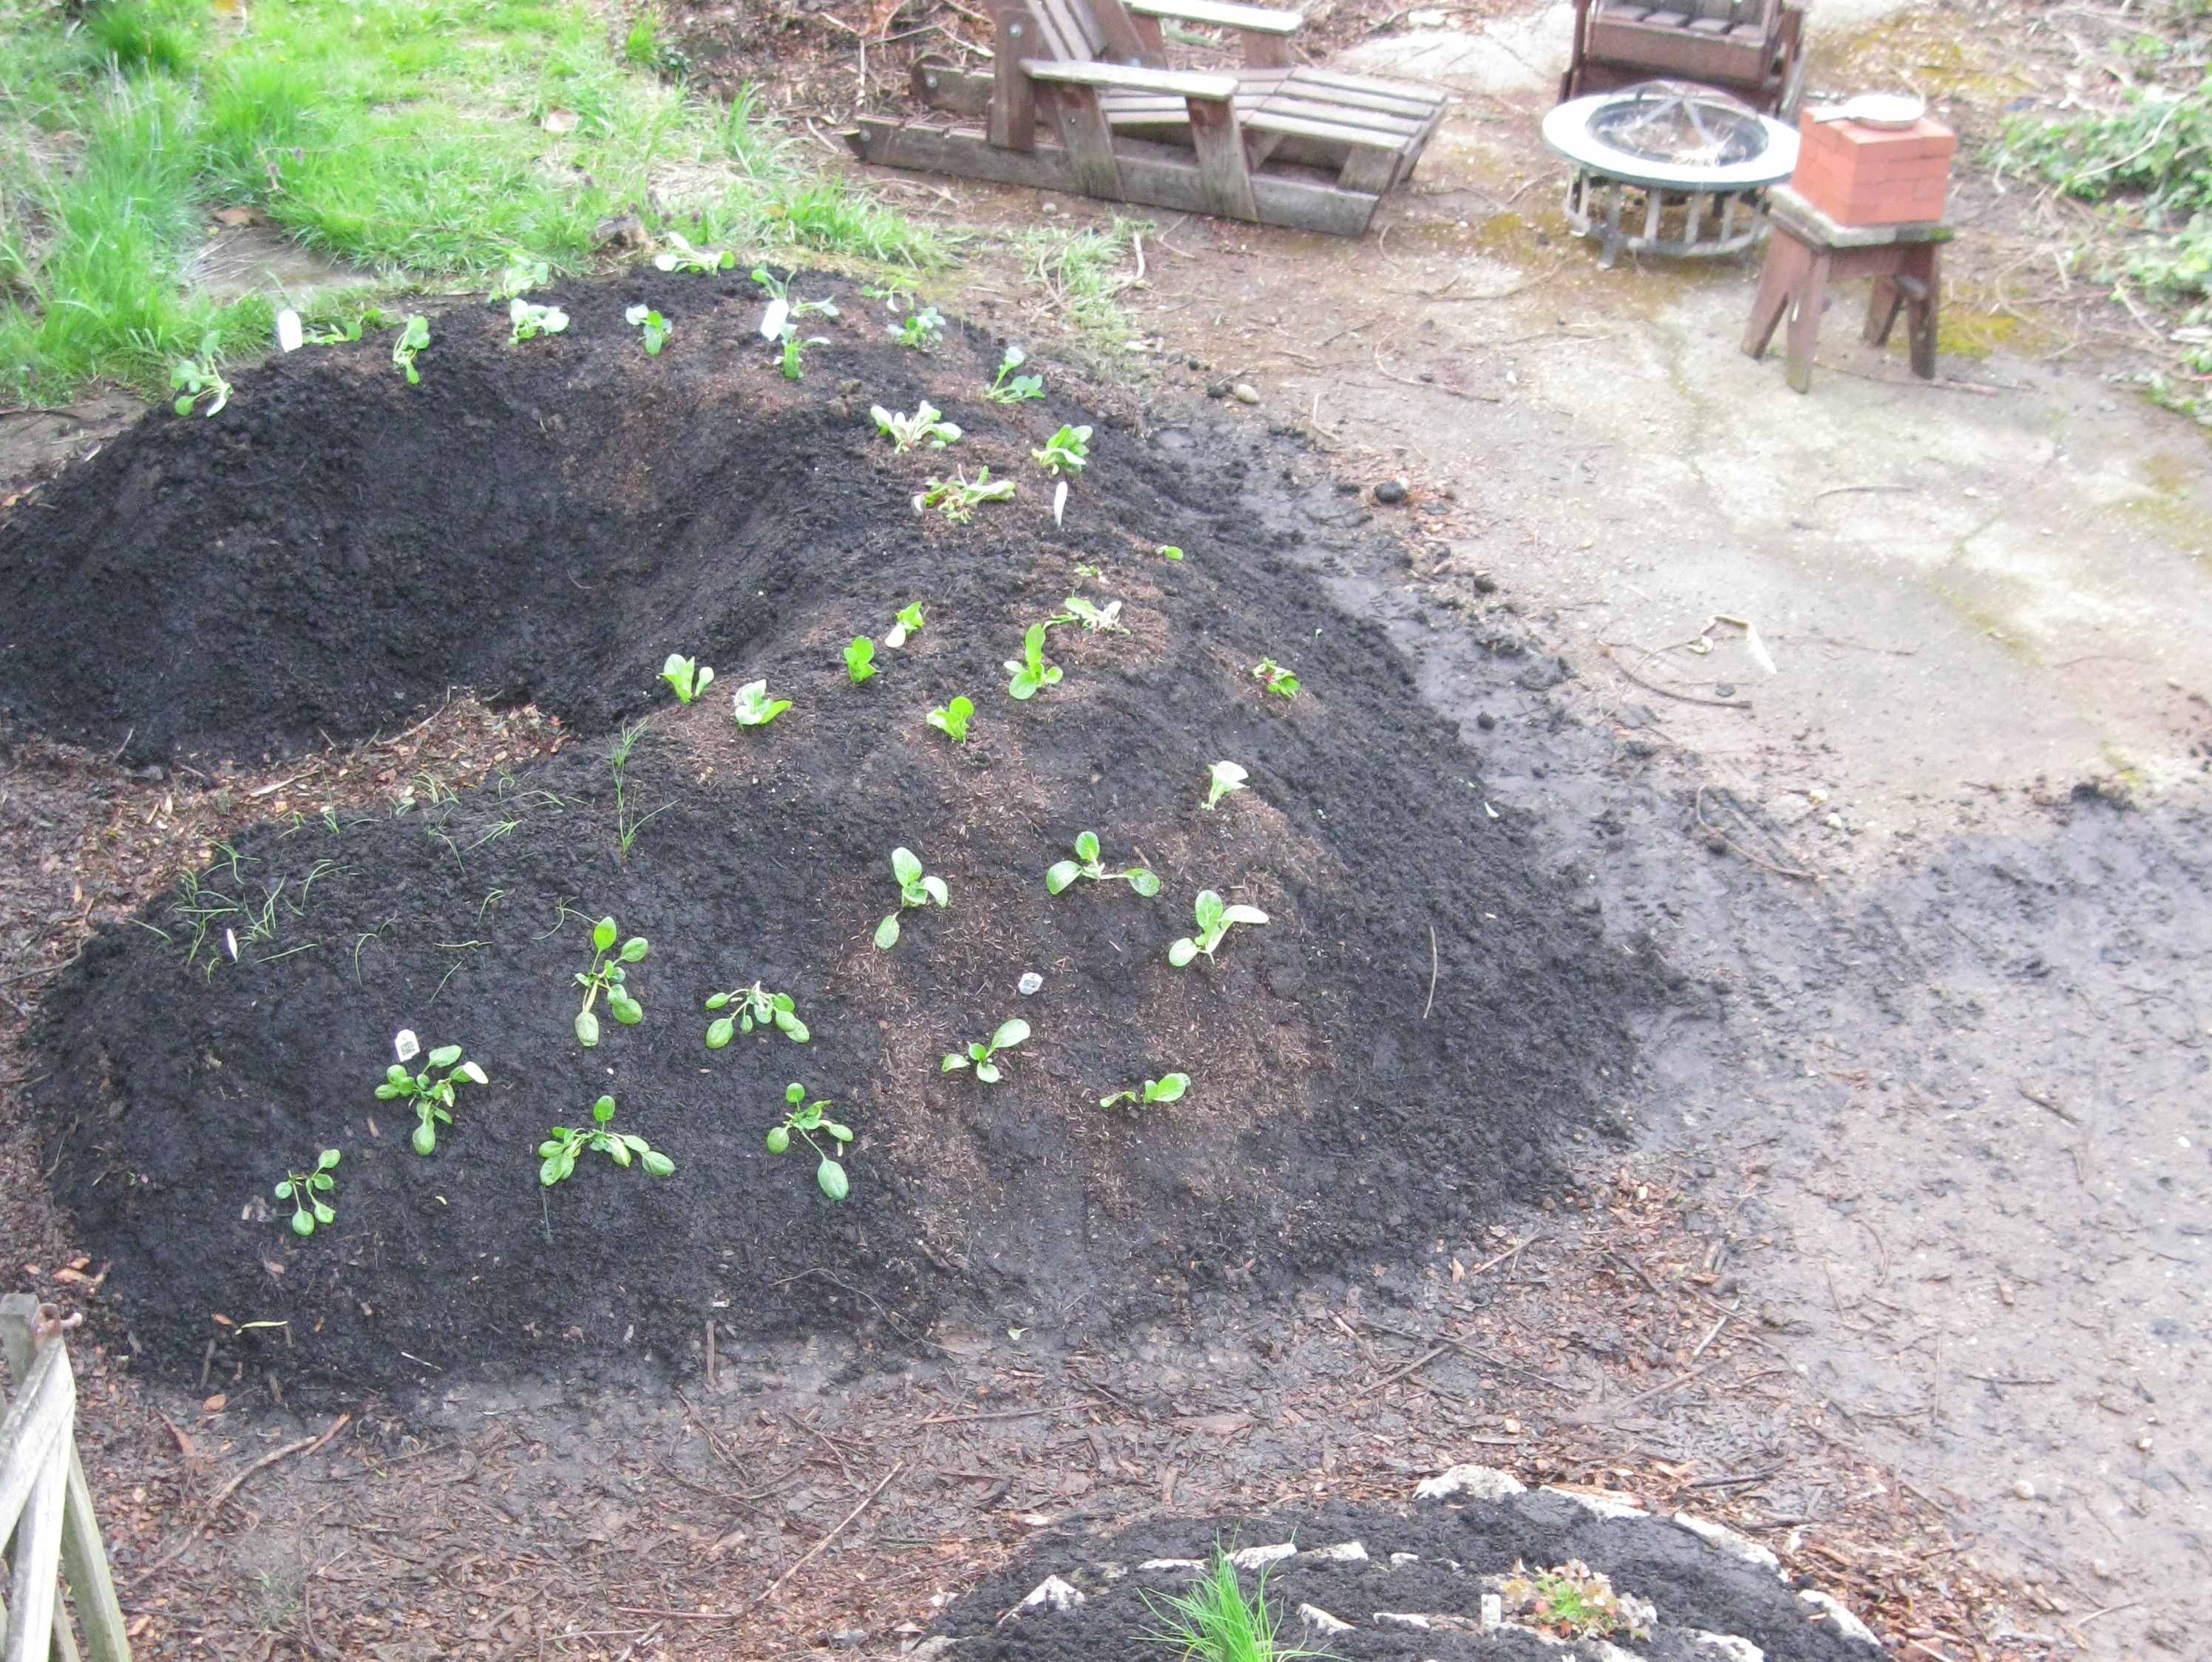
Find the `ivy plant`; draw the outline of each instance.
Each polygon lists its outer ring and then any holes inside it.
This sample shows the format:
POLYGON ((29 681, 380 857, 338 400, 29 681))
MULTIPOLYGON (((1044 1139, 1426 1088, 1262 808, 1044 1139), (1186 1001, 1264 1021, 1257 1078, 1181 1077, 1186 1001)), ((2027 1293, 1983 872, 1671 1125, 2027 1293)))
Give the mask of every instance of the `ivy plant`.
POLYGON ((1296 698, 1299 691, 1299 679, 1294 673, 1269 657, 1262 659, 1251 671, 1253 677, 1261 682, 1267 691, 1287 698, 1296 698))
POLYGON ((634 1157, 648 1174, 665 1177, 675 1169, 672 1159, 651 1148, 645 1139, 634 1134, 615 1132, 609 1129, 617 1108, 613 1096, 602 1094, 592 1107, 592 1123, 586 1128, 551 1127, 547 1139, 538 1146, 541 1185, 550 1188, 574 1174, 579 1155, 586 1151, 604 1152, 617 1166, 630 1167, 634 1157))
POLYGON ((714 679, 714 672, 711 667, 700 666, 695 659, 672 653, 665 661, 659 678, 668 683, 682 704, 688 706, 711 685, 714 679))
POLYGON ((218 336, 211 332, 204 336, 198 357, 183 360, 173 367, 171 377, 172 390, 178 393, 172 406, 178 416, 189 416, 203 396, 210 400, 203 416, 210 418, 225 407, 233 389, 216 366, 219 351, 218 336))
POLYGON ((923 611, 921 603, 915 601, 902 608, 896 613, 894 624, 885 635, 884 644, 887 648, 900 648, 910 636, 920 632, 924 626, 923 611))
POLYGON ((711 995, 704 1002, 709 1012, 725 1012, 708 1024, 704 1041, 708 1050, 724 1049, 731 1041, 734 1032, 751 1033, 757 1026, 772 1026, 795 1044, 808 1043, 811 1032, 795 1013, 795 1002, 788 994, 767 992, 758 982, 750 986, 711 995))
POLYGON ((1145 1080, 1141 1092, 1134 1087, 1102 1096, 1099 1099, 1100 1107, 1111 1107, 1124 1102, 1132 1105, 1170 1103, 1182 1099, 1190 1083, 1188 1075, 1181 1072, 1170 1072, 1159 1080, 1145 1080))
POLYGON ((858 685, 878 673, 873 662, 875 648, 872 637, 855 636, 842 653, 851 682, 858 685))
POLYGON ((392 359, 394 367, 401 372, 409 386, 419 385, 422 378, 416 362, 418 354, 430 344, 431 336, 427 319, 420 314, 409 314, 404 320, 392 350, 392 359))
POLYGON ((626 307, 624 320, 631 326, 641 329, 643 346, 647 356, 658 356, 672 333, 672 327, 661 314, 641 302, 626 307))
POLYGON ((1243 766, 1226 760, 1211 764, 1209 769, 1209 788, 1205 807, 1211 812, 1224 796, 1245 788, 1249 775, 1243 766))
POLYGON ((1006 661, 1005 667, 1011 675, 1008 695, 1018 701, 1028 701, 1040 690, 1058 685, 1063 679, 1063 669, 1044 661, 1043 649, 1050 624, 1049 621, 1031 625, 1025 633, 1023 660, 1006 661))
POLYGON ((972 702, 963 696, 955 696, 948 703, 934 708, 927 713, 926 720, 930 726, 945 734, 953 742, 965 744, 968 739, 969 724, 974 712, 972 702))
POLYGON ((1042 448, 1031 450, 1032 457, 1047 473, 1057 477, 1081 472, 1088 463, 1088 444, 1093 430, 1090 425, 1074 426, 1062 425, 1042 448))
POLYGON ((1171 943, 1168 952, 1169 963, 1175 967, 1186 967, 1202 953, 1211 962, 1231 927, 1241 924, 1263 925, 1270 922, 1267 913, 1249 905, 1225 904, 1219 893, 1207 889, 1198 893, 1194 905, 1197 930, 1195 937, 1182 937, 1171 943))
POLYGON ((619 926, 611 916, 600 918, 593 928, 594 956, 589 971, 575 974, 575 983, 586 989, 583 1005, 574 1022, 578 1042, 586 1048, 597 1047, 601 1029, 592 1008, 602 990, 606 994, 609 1009, 619 1024, 637 1026, 643 1019, 642 1008, 626 987, 626 966, 641 961, 647 957, 650 945, 644 936, 631 937, 616 947, 619 926))
POLYGON ((940 1073, 966 1070, 972 1067, 979 1082, 997 1083, 1003 1075, 994 1059, 997 1052, 1018 1047, 1030 1037, 1030 1028, 1024 1020, 1016 1017, 1001 1023, 988 1043, 969 1044, 964 1052, 948 1053, 941 1062, 940 1073))
POLYGON ((901 891, 900 910, 884 917, 873 936, 875 947, 886 951, 896 943, 900 936, 900 911, 921 907, 933 903, 942 909, 949 905, 949 888, 941 878, 926 874, 920 860, 909 849, 896 847, 890 855, 891 868, 901 891))
POLYGON ((422 1058, 426 1065, 421 1073, 410 1074, 407 1066, 421 1051, 414 1032, 403 1029, 394 1038, 394 1051, 398 1060, 386 1068, 385 1080, 374 1090, 379 1100, 410 1100, 419 1122, 410 1139, 416 1154, 427 1157, 435 1151, 438 1123, 452 1124, 457 1081, 488 1085, 488 1076, 475 1061, 462 1061, 463 1047, 451 1044, 433 1049, 422 1058))
POLYGON ((871 405, 871 414, 879 431, 891 439, 896 452, 902 454, 926 441, 931 448, 942 449, 961 439, 963 431, 956 424, 941 419, 942 412, 924 399, 912 415, 890 411, 881 405, 871 405))
POLYGON ((1009 344, 1006 349, 994 380, 984 390, 983 396, 989 401, 1007 405, 1044 398, 1043 378, 1036 374, 1018 375, 1015 374, 1028 360, 1023 347, 1009 344))
POLYGON ((848 1193, 848 1179, 841 1160, 816 1141, 812 1134, 819 1129, 839 1145, 850 1145, 854 1136, 850 1128, 826 1117, 825 1111, 832 1105, 828 1099, 806 1100, 804 1085, 795 1081, 786 1087, 785 1099, 789 1107, 784 1124, 770 1129, 764 1143, 770 1154, 781 1155, 788 1150, 793 1132, 796 1132, 817 1155, 817 1182, 823 1193, 833 1202, 842 1202, 848 1193))
POLYGON ((295 1233, 303 1238, 311 1237, 319 1225, 329 1225, 336 1220, 334 1208, 325 1197, 334 1190, 335 1178, 331 1174, 342 1158, 339 1149, 321 1150, 314 1168, 306 1173, 288 1171, 286 1178, 273 1189, 275 1199, 293 1201, 295 1210, 289 1223, 295 1233))
POLYGON ((791 707, 791 701, 770 699, 767 695, 765 679, 742 685, 737 691, 734 700, 735 718, 741 727, 764 727, 791 707))
POLYGON ((1159 893, 1161 881, 1154 872, 1142 866, 1111 872, 1105 870, 1101 858, 1099 840, 1094 831, 1086 830, 1079 833, 1073 844, 1077 859, 1058 861, 1047 870, 1045 880, 1049 894, 1059 895, 1081 879, 1093 881, 1127 880, 1136 894, 1148 898, 1159 893))

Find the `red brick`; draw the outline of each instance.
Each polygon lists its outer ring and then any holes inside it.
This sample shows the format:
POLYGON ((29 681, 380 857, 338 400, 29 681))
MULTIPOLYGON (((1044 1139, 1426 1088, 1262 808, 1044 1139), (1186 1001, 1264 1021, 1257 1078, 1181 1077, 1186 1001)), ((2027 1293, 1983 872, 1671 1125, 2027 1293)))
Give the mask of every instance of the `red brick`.
POLYGON ((1947 194, 1950 161, 1956 149, 1956 136, 1941 124, 1924 118, 1912 128, 1899 131, 1869 129, 1847 122, 1817 123, 1808 110, 1801 116, 1801 151, 1792 186, 1829 216, 1844 224, 1890 224, 1940 219, 1947 194))

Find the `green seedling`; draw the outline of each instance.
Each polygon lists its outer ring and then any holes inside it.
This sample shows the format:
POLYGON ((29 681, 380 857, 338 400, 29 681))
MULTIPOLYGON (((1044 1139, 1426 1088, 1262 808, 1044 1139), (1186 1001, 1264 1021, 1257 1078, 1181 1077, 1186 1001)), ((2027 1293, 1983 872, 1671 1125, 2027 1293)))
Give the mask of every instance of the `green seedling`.
POLYGON ((1079 579, 1103 581, 1105 575, 1103 568, 1097 564, 1079 562, 1073 565, 1073 574, 1079 579))
POLYGON ((1017 1017, 1001 1023, 988 1043, 969 1044, 964 1053, 950 1053, 942 1059, 940 1073, 965 1070, 972 1067, 978 1081, 986 1084, 999 1082, 1003 1074, 994 1058, 1000 1050, 1017 1048, 1030 1037, 1030 1028, 1025 1021, 1017 1017))
POLYGON ((788 278, 778 279, 763 266, 757 266, 750 272, 751 279, 769 293, 771 301, 763 320, 762 332, 764 338, 774 338, 781 334, 784 321, 793 321, 814 315, 835 319, 841 314, 834 300, 793 301, 788 294, 788 278))
POLYGON ((392 360, 395 368, 400 371, 410 386, 420 385, 421 375, 416 365, 417 356, 430 344, 431 337, 428 320, 421 314, 409 314, 404 320, 392 349, 392 360))
POLYGON ((559 307, 534 303, 516 296, 509 301, 510 344, 519 344, 543 334, 564 333, 569 324, 569 315, 559 307))
POLYGON ((947 704, 936 707, 927 713, 926 720, 930 726, 945 734, 954 743, 967 743, 969 724, 974 712, 972 702, 963 696, 955 696, 947 704))
POLYGON ((573 1175, 580 1154, 587 1151, 605 1152, 618 1166, 628 1168, 635 1159, 648 1174, 665 1177, 675 1170, 671 1158, 652 1148, 643 1137, 608 1129, 617 1107, 612 1095, 601 1095, 592 1106, 592 1124, 586 1128, 551 1127, 547 1139, 538 1146, 541 1185, 550 1188, 573 1175))
POLYGON ((672 326, 662 314, 641 303, 628 307, 624 314, 627 323, 642 331, 642 344, 647 356, 658 356, 672 333, 672 326))
POLYGON ((811 1039, 811 1031, 795 1014, 794 1001, 788 994, 767 992, 758 982, 748 987, 714 995, 704 1001, 708 1011, 726 1012, 709 1023, 704 1040, 708 1050, 726 1048, 735 1032, 750 1033, 757 1026, 773 1026, 793 1043, 805 1044, 811 1039))
POLYGON ((1237 1568, 1218 1543, 1209 1567, 1186 1593, 1176 1595, 1142 1594, 1146 1608, 1161 1625, 1139 1635, 1147 1642, 1165 1647, 1181 1662, 1297 1662, 1325 1653, 1277 1641, 1280 1615, 1268 1600, 1268 1572, 1261 1571, 1249 1596, 1242 1588, 1237 1568))
POLYGON ((365 329, 373 325, 380 326, 386 320, 380 310, 373 309, 356 315, 346 322, 331 324, 304 331, 303 344, 326 346, 358 342, 362 339, 365 329))
POLYGON ((1267 691, 1287 698, 1294 698, 1297 696, 1300 684, 1297 675, 1271 658, 1264 658, 1250 671, 1254 678, 1261 681, 1267 691))
POLYGON ((1217 949, 1231 927, 1240 924, 1263 925, 1270 922, 1267 913, 1249 905, 1225 904, 1218 893, 1209 889, 1200 892, 1194 901, 1194 917, 1198 927, 1196 938, 1182 937, 1171 943, 1167 956, 1174 967, 1185 967, 1201 953, 1212 962, 1217 949))
POLYGON ((688 706, 711 685, 714 679, 714 671, 710 667, 699 666, 695 659, 671 654, 665 661, 660 678, 669 684, 682 704, 688 706))
POLYGON ((1103 608, 1083 597, 1070 597, 1063 600, 1063 607, 1072 620, 1079 623, 1088 633, 1127 633, 1127 628, 1118 621, 1122 605, 1120 600, 1110 601, 1103 608))
POLYGON ((892 439, 896 453, 902 454, 926 441, 932 448, 942 449, 962 438, 962 430, 957 425, 940 419, 942 412, 924 399, 912 416, 892 412, 879 405, 872 405, 871 414, 880 431, 892 439))
POLYGON ((945 321, 934 307, 925 307, 888 326, 888 332, 901 345, 917 350, 933 350, 942 343, 945 321))
POLYGON ((1064 677, 1061 667, 1047 663, 1042 654, 1050 622, 1032 624, 1025 633, 1023 661, 1006 661, 1005 667, 1012 677, 1008 688, 1009 696, 1018 701, 1028 701, 1040 690, 1058 685, 1064 677))
POLYGON ((1185 558, 1184 550, 1177 546, 1163 545, 1157 547, 1155 551, 1158 557, 1172 562, 1180 562, 1185 558))
POLYGON ((1042 448, 1031 450, 1033 459, 1048 473, 1056 477, 1080 472, 1088 464, 1088 444, 1093 430, 1089 425, 1072 426, 1062 425, 1042 448))
POLYGON ((734 266, 737 258, 733 252, 695 247, 678 233, 671 230, 666 234, 670 247, 654 255, 652 262, 655 268, 664 272, 684 271, 702 274, 710 274, 734 266))
POLYGON ((641 816, 635 813, 635 803, 627 783, 627 763, 635 743, 649 726, 649 718, 623 728, 608 753, 614 789, 617 820, 618 859, 624 863, 643 825, 675 805, 668 802, 641 816))
POLYGON ((1608 1576, 1578 1560, 1532 1572, 1519 1560, 1500 1586, 1507 1612, 1540 1631, 1570 1641, 1619 1636, 1632 1640, 1649 1640, 1657 1613, 1651 1602, 1614 1588, 1608 1576))
POLYGON ((875 648, 872 637, 856 636, 844 650, 843 656, 850 679, 855 685, 863 683, 878 673, 873 663, 875 648))
POLYGON ((1243 767, 1231 761, 1218 761, 1209 766, 1209 792, 1204 807, 1212 811, 1222 798, 1234 792, 1245 788, 1249 774, 1243 767))
POLYGON ((611 916, 598 921, 592 934, 595 954, 589 971, 575 974, 575 983, 586 989, 583 1005, 574 1024, 578 1042, 586 1049, 598 1046, 600 1026, 592 1008, 602 990, 606 994, 609 1009, 620 1025, 636 1026, 644 1019, 642 1008, 626 987, 626 966, 643 960, 650 951, 646 937, 632 937, 616 947, 618 926, 611 916))
POLYGON ((1015 372, 1027 361, 1027 355, 1021 347, 1011 344, 1006 348, 994 380, 984 390, 983 397, 991 401, 1008 405, 1044 398, 1042 377, 1036 375, 1014 375, 1015 372))
POLYGON ((1190 1081, 1188 1075, 1172 1071, 1158 1081, 1146 1079, 1140 1092, 1133 1087, 1099 1098, 1099 1105, 1103 1109, 1127 1102, 1133 1105, 1171 1103, 1180 1100, 1187 1092, 1190 1081))
POLYGON ((291 1172, 273 1190, 275 1198, 292 1201, 295 1208, 290 1222, 294 1233, 302 1238, 312 1237, 319 1225, 329 1225, 335 1221, 335 1209, 324 1197, 334 1190, 335 1179, 331 1173, 342 1159, 339 1149, 323 1149, 313 1171, 304 1173, 291 1172))
POLYGON ((1100 846, 1096 832, 1086 830, 1079 833, 1073 844, 1077 859, 1057 861, 1048 869, 1045 879, 1049 894, 1060 895, 1080 879, 1094 881, 1127 880, 1135 893, 1146 898, 1158 894, 1161 880, 1150 868, 1142 866, 1114 872, 1106 871, 1100 856, 1100 846))
POLYGON ((189 416, 200 398, 210 399, 203 415, 210 418, 226 406, 233 388, 216 366, 220 342, 212 332, 203 338, 198 357, 179 362, 172 370, 171 386, 179 394, 172 405, 177 416, 189 416))
POLYGON ((975 508, 985 502, 1011 500, 1017 493, 1016 483, 1007 480, 992 481, 988 466, 983 466, 974 481, 969 480, 962 469, 951 480, 931 476, 924 490, 911 499, 916 513, 935 507, 950 523, 964 524, 972 521, 975 508))
MULTIPOLYGON (((921 907, 932 903, 942 908, 949 905, 949 888, 941 878, 926 874, 918 857, 903 846, 893 849, 890 858, 893 873, 901 890, 900 910, 921 907)), ((889 950, 900 938, 899 911, 884 917, 875 934, 874 943, 878 949, 889 950)))
POLYGON ((894 624, 884 637, 884 645, 890 648, 900 648, 910 636, 920 632, 925 625, 921 604, 916 601, 902 608, 896 613, 894 624))
POLYGON ((804 379, 803 358, 805 347, 814 344, 828 344, 827 337, 800 337, 794 327, 786 322, 775 338, 779 342, 778 367, 786 380, 797 381, 804 379))
POLYGON ((495 281, 489 297, 492 302, 514 300, 546 284, 550 280, 550 267, 546 262, 513 259, 501 276, 495 281))
POLYGON ((452 1124, 457 1081, 488 1085, 488 1077, 477 1062, 462 1060, 463 1048, 458 1045, 440 1046, 426 1054, 423 1071, 411 1075, 405 1065, 420 1054, 419 1044, 412 1030, 403 1030, 395 1036, 394 1047, 398 1061, 386 1068, 385 1080, 374 1090, 379 1100, 409 1099, 419 1120, 411 1139, 416 1154, 427 1157, 435 1152, 438 1123, 452 1124))
POLYGON ((844 1201, 848 1192, 848 1179, 840 1160, 816 1141, 811 1133, 819 1129, 840 1145, 850 1145, 854 1135, 850 1128, 825 1117, 824 1111, 832 1105, 826 1099, 806 1101, 804 1086, 795 1081, 787 1086, 784 1099, 790 1105, 784 1124, 769 1129, 764 1142, 769 1154, 780 1155, 787 1151, 794 1130, 817 1155, 817 1182, 823 1193, 832 1202, 844 1201))
POLYGON ((770 699, 766 691, 765 679, 743 685, 738 689, 734 700, 735 718, 741 727, 764 727, 791 707, 791 701, 770 699))

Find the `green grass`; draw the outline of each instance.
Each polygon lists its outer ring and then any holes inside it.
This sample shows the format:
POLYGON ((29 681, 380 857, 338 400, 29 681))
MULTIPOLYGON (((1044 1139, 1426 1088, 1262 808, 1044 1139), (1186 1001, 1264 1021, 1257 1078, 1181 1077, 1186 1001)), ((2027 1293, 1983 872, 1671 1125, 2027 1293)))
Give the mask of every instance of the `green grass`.
POLYGON ((949 258, 948 239, 803 166, 746 94, 728 108, 662 82, 652 70, 669 59, 651 11, 638 12, 617 41, 582 0, 283 0, 223 19, 183 0, 110 0, 76 23, 37 0, 0 0, 0 402, 60 403, 95 378, 155 387, 211 332, 227 352, 265 342, 273 307, 265 297, 222 306, 192 290, 188 274, 215 205, 253 207, 295 240, 386 284, 475 284, 522 256, 570 273, 592 269, 598 223, 632 210, 701 240, 757 250, 792 246, 928 269, 949 258))
POLYGON ((1323 1653, 1277 1643, 1279 1617, 1267 1598, 1267 1572, 1260 1571, 1248 1596, 1226 1552, 1217 1543, 1208 1568, 1188 1592, 1176 1596, 1143 1594, 1147 1609, 1161 1625, 1142 1636, 1148 1641, 1170 1649, 1179 1662, 1291 1662, 1294 1659, 1322 1656, 1323 1653))
POLYGON ((1101 345, 1119 348, 1135 332, 1119 301, 1119 295, 1139 281, 1135 239, 1155 228, 1151 222, 1115 217, 1108 231, 1037 228, 1024 233, 1016 242, 1028 280, 1043 291, 1049 307, 1101 345))

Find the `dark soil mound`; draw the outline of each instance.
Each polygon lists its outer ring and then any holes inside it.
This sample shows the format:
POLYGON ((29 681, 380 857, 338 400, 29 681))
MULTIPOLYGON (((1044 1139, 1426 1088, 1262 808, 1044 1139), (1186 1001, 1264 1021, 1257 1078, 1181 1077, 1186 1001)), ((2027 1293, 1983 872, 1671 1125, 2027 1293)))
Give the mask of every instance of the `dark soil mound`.
MULTIPOLYGON (((242 381, 236 408, 284 410, 247 437, 215 423, 151 424, 98 459, 106 488, 139 502, 138 467, 196 482, 197 513, 234 521, 274 478, 331 484, 328 541, 174 573, 132 652, 183 632, 198 643, 156 699, 122 677, 101 727, 172 715, 163 733, 281 743, 356 701, 349 732, 494 662, 589 726, 643 703, 667 651, 696 652, 720 677, 700 704, 662 709, 630 752, 620 804, 605 735, 458 797, 422 781, 400 812, 268 825, 126 928, 101 935, 51 1002, 36 1109, 53 1135, 55 1179, 149 1362, 196 1373, 210 1336, 257 1367, 362 1387, 434 1367, 495 1372, 623 1350, 680 1361, 714 1318, 739 1335, 855 1325, 897 1344, 951 1296, 971 1295, 1000 1323, 1081 1328, 1400 1254, 1544 1184, 1553 1135, 1599 1117, 1651 966, 1604 935, 1577 883, 1546 869, 1518 816, 1486 814, 1468 757, 1376 634, 1330 609, 1258 525, 1285 505, 1211 439, 1181 460, 1103 428, 1061 532, 1029 456, 1063 412, 972 401, 996 350, 818 346, 798 388, 767 370, 744 305, 696 281, 654 296, 679 331, 663 358, 644 358, 613 295, 568 295, 576 334, 515 352, 472 316, 441 326, 417 403, 367 350, 285 362, 242 381), (465 1048, 487 1070, 428 1160, 409 1151, 410 1114, 373 1098, 399 1027, 465 1048), (604 1092, 677 1170, 664 1178, 592 1157, 565 1185, 542 1192, 534 1148, 604 1092), (585 1051, 571 1033, 592 917, 652 939, 631 979, 647 1016, 585 1051), (822 1198, 803 1148, 776 1160, 761 1141, 798 1078, 857 1130, 846 1203, 822 1198), (1074 592, 1124 604, 1127 634, 1052 633, 1066 681, 1018 704, 1005 689, 1024 629, 1074 592), (756 1035, 709 1053, 702 998, 756 980, 794 997, 812 1042, 756 1035), (952 459, 1023 484, 964 527, 915 514, 908 497, 952 459), (342 1148, 336 1223, 300 1242, 270 1187, 324 1147, 342 1148), (895 456, 868 421, 871 400, 909 411, 926 389, 971 435, 942 456, 895 456), (1115 866, 1147 860, 1165 886, 1153 900, 1108 883, 1048 896, 1042 874, 1088 828, 1115 866), (1271 914, 1188 970, 1165 960, 1204 886, 1271 914), (896 898, 890 851, 903 844, 951 885, 951 909, 911 912, 895 950, 870 942, 896 898), (997 1086, 939 1071, 939 1057, 1019 1014, 1036 1029, 997 1086), (857 687, 839 654, 918 600, 927 626, 857 687), (1176 1069, 1194 1082, 1174 1106, 1103 1111, 1101 1094, 1176 1069), (729 690, 758 677, 795 706, 766 728, 735 726, 729 690), (975 701, 973 741, 954 746, 923 717, 957 693, 975 701), (1251 788, 1205 811, 1206 765, 1226 758, 1250 769, 1251 788), (1249 668, 1272 652, 1304 678, 1295 701, 1267 694, 1249 668), (561 552, 495 527, 512 517, 561 552)), ((9 552, 61 592, 142 594, 52 514, 12 527, 9 552)), ((841 344, 881 326, 847 294, 841 344)), ((26 709, 66 709, 70 686, 43 681, 26 709)))

